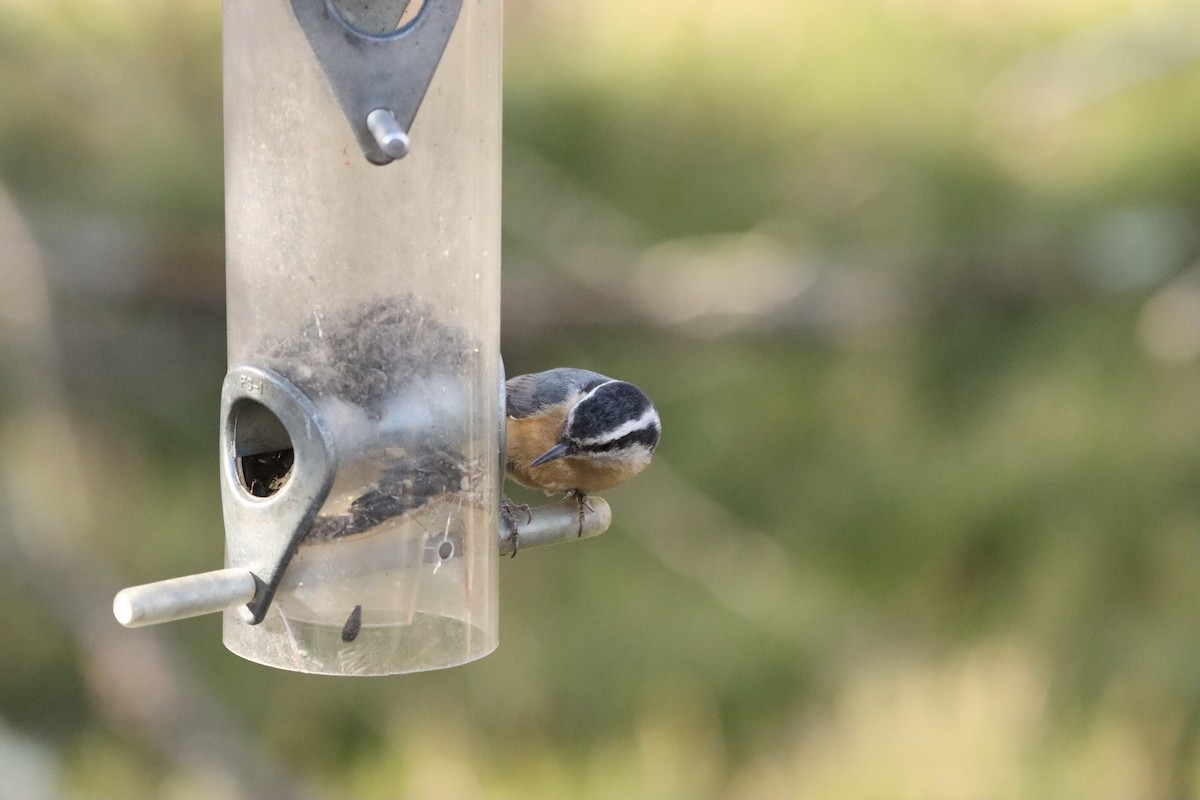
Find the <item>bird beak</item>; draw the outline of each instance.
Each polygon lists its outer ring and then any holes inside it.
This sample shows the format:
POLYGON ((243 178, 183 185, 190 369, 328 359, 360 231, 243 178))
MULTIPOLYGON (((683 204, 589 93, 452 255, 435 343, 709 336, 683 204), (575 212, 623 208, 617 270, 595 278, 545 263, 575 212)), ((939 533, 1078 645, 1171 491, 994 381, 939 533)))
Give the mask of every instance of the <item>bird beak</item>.
POLYGON ((563 457, 570 453, 569 445, 563 442, 560 442, 549 450, 531 462, 530 466, 538 466, 563 457))

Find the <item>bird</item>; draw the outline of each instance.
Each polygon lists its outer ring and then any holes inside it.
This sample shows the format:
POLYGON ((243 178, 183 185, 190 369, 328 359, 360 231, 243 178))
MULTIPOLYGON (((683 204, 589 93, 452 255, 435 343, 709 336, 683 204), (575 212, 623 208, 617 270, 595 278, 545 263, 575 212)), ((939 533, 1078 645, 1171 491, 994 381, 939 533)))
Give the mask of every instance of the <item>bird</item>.
MULTIPOLYGON (((619 485, 648 467, 661 438, 661 420, 654 404, 646 393, 632 383, 617 380, 596 372, 574 368, 559 368, 518 376, 506 381, 506 471, 509 478, 520 485, 549 494, 564 493, 578 499, 581 536, 587 496, 619 485)), ((529 511, 506 500, 506 514, 518 509, 529 511)), ((515 542, 516 525, 509 520, 515 542)))

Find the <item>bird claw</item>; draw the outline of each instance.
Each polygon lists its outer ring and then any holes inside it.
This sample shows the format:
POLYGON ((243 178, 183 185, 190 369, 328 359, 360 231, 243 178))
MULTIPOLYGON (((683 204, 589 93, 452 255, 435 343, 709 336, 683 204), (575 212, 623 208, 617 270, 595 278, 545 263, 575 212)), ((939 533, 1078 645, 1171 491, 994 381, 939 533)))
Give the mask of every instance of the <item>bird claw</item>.
POLYGON ((519 532, 515 514, 523 511, 527 517, 527 524, 532 523, 532 512, 528 504, 517 504, 506 497, 502 497, 501 506, 501 514, 508 525, 510 533, 508 539, 513 545, 513 550, 510 558, 515 558, 519 545, 519 532))
POLYGON ((577 538, 582 537, 584 527, 585 515, 585 510, 594 512, 595 510, 592 506, 587 503, 587 494, 579 490, 573 490, 568 493, 568 496, 573 497, 578 501, 578 518, 579 522, 577 538))

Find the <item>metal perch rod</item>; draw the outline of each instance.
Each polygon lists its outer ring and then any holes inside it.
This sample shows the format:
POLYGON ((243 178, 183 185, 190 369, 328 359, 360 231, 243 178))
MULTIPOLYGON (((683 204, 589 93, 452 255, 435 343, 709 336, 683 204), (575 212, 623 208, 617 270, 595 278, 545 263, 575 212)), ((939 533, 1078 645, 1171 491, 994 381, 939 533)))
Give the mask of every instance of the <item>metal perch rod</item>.
MULTIPOLYGON (((249 603, 253 600, 259 583, 252 571, 244 568, 227 568, 126 588, 117 593, 113 602, 113 612, 118 622, 127 627, 139 627, 194 617, 249 603)), ((520 551, 600 535, 611 525, 611 508, 602 498, 588 497, 581 526, 578 502, 573 499, 530 508, 527 516, 525 511, 514 511, 518 537, 517 547, 520 551)), ((514 547, 507 521, 502 518, 499 533, 499 551, 501 555, 512 554, 514 547)))
MULTIPOLYGON (((517 510, 512 513, 517 526, 518 540, 516 547, 519 551, 599 535, 609 528, 612 516, 610 505, 600 497, 590 497, 585 501, 583 522, 581 528, 578 503, 575 499, 530 508, 528 517, 524 511, 517 510)), ((513 554, 514 546, 506 521, 502 517, 500 533, 500 555, 513 554)))
POLYGON ((113 612, 118 622, 127 627, 138 627, 182 619, 220 611, 232 606, 250 603, 256 592, 257 582, 253 573, 245 568, 229 568, 169 579, 123 589, 113 599, 113 612))

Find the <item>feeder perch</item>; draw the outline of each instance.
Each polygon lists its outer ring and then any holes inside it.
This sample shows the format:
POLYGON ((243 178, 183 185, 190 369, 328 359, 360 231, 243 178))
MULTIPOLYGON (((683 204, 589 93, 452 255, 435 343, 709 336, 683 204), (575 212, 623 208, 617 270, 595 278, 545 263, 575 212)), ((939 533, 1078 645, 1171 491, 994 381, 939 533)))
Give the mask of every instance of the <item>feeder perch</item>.
POLYGON ((612 518, 607 503, 592 497, 581 525, 575 501, 541 506, 511 522, 499 514, 504 470, 504 378, 499 351, 500 213, 500 3, 427 0, 413 14, 406 0, 226 0, 223 6, 228 362, 221 400, 220 475, 226 537, 225 569, 124 589, 113 602, 116 619, 131 628, 223 610, 225 646, 241 656, 274 667, 324 674, 389 674, 451 666, 485 656, 497 645, 499 556, 512 550, 511 525, 516 524, 521 549, 603 533, 612 518))

